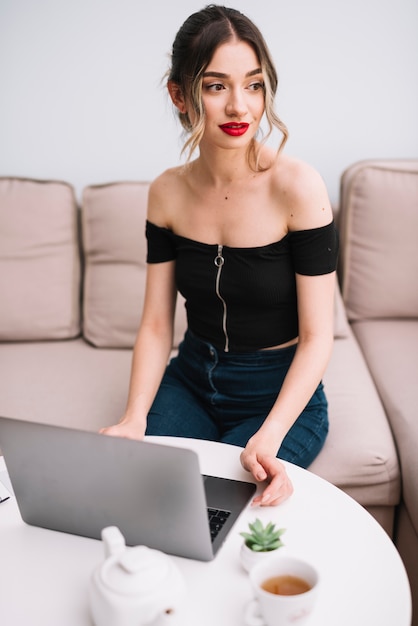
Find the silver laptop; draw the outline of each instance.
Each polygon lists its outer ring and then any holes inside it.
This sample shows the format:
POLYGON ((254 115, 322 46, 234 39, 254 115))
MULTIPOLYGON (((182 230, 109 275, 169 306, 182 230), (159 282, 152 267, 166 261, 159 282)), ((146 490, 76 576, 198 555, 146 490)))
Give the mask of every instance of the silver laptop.
POLYGON ((0 417, 0 447, 4 456, 13 489, 23 520, 29 524, 63 532, 99 539, 103 528, 110 525, 118 526, 129 545, 144 545, 174 555, 206 561, 213 559, 241 512, 255 493, 256 485, 251 483, 201 475, 197 454, 191 450, 142 441, 136 441, 101 435, 96 433, 0 417))

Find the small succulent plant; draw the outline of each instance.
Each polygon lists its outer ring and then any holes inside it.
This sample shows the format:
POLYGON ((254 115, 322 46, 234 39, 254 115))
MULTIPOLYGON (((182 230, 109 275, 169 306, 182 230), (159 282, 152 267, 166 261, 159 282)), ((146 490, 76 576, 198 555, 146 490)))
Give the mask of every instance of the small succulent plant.
POLYGON ((265 527, 260 520, 256 519, 254 523, 249 523, 249 528, 251 532, 241 532, 240 534, 244 539, 247 547, 256 552, 266 552, 276 550, 284 545, 281 539, 282 534, 285 532, 285 529, 276 529, 276 526, 270 521, 265 527))

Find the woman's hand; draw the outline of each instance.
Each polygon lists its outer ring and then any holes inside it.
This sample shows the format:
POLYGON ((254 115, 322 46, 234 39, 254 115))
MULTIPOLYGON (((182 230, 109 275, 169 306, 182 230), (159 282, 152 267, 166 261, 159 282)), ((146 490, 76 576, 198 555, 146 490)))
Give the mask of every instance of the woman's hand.
POLYGON ((268 506, 275 506, 286 500, 293 492, 293 486, 287 474, 283 463, 277 458, 274 450, 269 449, 270 446, 257 446, 257 435, 250 439, 246 447, 241 454, 241 462, 244 468, 251 473, 257 481, 267 481, 269 484, 261 495, 254 498, 253 505, 268 506))
POLYGON ((144 439, 145 429, 145 425, 140 422, 131 420, 132 421, 123 420, 115 425, 108 427, 102 428, 99 432, 106 435, 131 439, 140 440, 144 439))

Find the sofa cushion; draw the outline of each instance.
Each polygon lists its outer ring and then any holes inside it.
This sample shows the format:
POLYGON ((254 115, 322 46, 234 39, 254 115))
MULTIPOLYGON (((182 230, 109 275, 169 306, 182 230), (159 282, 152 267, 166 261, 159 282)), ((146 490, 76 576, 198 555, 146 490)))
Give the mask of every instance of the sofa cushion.
POLYGON ((335 340, 330 362, 323 378, 325 392, 329 403, 329 433, 323 449, 308 469, 341 488, 363 505, 389 506, 398 504, 400 499, 400 472, 396 450, 388 420, 359 346, 350 329, 348 338, 335 340))
MULTIPOLYGON (((85 259, 84 300, 84 337, 96 347, 119 348, 129 348, 133 346, 138 328, 142 309, 145 285, 146 267, 146 249, 145 226, 148 190, 150 184, 143 182, 124 182, 86 187, 83 192, 82 209, 83 239, 85 259)), ((176 347, 183 336, 186 324, 183 299, 179 297, 177 305, 174 345, 176 347)))
POLYGON ((124 413, 127 401, 132 354, 130 350, 96 349, 80 337, 72 340, 36 342, 15 342, 0 344, 0 415, 37 422, 57 424, 70 428, 97 431, 101 428, 116 423, 124 413), (25 393, 19 393, 23 388, 25 393))
POLYGON ((0 181, 0 341, 62 339, 74 337, 80 333, 80 270, 76 200, 72 187, 66 183, 3 177, 0 181))
POLYGON ((342 208, 340 218, 341 249, 340 262, 344 299, 349 320, 396 317, 405 318, 418 316, 418 289, 411 287, 416 285, 418 273, 417 237, 418 229, 418 161, 371 161, 355 164, 342 175, 341 196, 342 208))
POLYGON ((403 497, 416 532, 418 534, 418 453, 417 449, 418 431, 416 385, 418 380, 418 319, 416 320, 396 320, 362 321, 353 324, 353 330, 359 342, 388 416, 398 449, 402 469, 403 497))

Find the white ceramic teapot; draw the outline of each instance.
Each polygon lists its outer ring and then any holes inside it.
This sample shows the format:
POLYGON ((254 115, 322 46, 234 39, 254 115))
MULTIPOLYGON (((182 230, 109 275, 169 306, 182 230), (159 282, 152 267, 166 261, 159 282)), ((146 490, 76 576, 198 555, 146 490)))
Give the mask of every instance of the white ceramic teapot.
POLYGON ((126 547, 125 540, 119 529, 113 526, 103 529, 102 536, 105 552, 105 561, 94 570, 90 583, 89 596, 91 613, 96 626, 173 626, 179 623, 179 610, 184 598, 186 589, 183 577, 172 559, 163 553, 144 546, 126 547))

